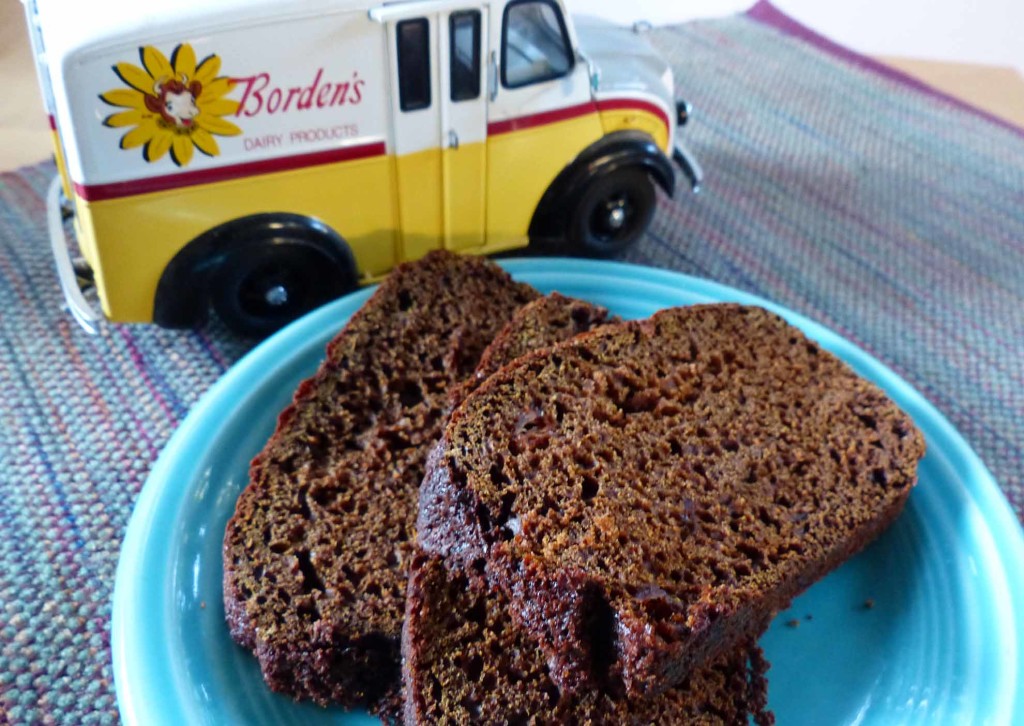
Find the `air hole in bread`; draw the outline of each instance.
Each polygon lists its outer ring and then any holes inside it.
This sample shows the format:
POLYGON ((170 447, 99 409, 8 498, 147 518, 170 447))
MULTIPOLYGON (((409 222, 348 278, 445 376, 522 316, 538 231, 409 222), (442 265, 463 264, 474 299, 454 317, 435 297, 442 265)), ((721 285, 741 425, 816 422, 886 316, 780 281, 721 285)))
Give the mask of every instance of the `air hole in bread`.
POLYGON ((314 590, 324 591, 325 587, 316 568, 312 563, 310 553, 304 550, 300 550, 295 553, 299 568, 302 574, 304 590, 307 592, 314 590))
POLYGON ((418 405, 424 401, 424 396, 422 388, 414 381, 404 381, 399 390, 399 402, 405 408, 412 408, 418 405))
POLYGON ((299 488, 297 492, 297 497, 300 516, 307 520, 313 519, 313 515, 309 505, 308 496, 308 491, 304 488, 299 488))
POLYGON ((486 608, 484 598, 477 598, 470 608, 463 613, 464 618, 468 621, 483 626, 486 621, 486 608))
POLYGON ((616 616, 605 595, 597 587, 593 587, 587 597, 589 609, 585 627, 588 641, 591 645, 590 655, 592 672, 597 675, 598 682, 607 681, 616 656, 616 641, 617 635, 616 616))
POLYGON ((857 414, 858 419, 867 427, 873 430, 877 428, 877 420, 875 416, 868 414, 857 414))

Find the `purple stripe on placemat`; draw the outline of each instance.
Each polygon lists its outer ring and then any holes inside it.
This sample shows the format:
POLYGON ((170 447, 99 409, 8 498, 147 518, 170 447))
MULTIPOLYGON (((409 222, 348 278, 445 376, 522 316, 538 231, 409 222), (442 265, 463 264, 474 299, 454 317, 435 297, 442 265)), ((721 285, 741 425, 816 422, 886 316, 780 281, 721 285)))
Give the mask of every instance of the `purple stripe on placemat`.
POLYGON ((955 96, 949 94, 913 76, 837 43, 787 15, 768 0, 760 0, 745 13, 748 17, 806 42, 814 47, 864 70, 871 72, 980 117, 1024 138, 1024 128, 1019 126, 955 96))

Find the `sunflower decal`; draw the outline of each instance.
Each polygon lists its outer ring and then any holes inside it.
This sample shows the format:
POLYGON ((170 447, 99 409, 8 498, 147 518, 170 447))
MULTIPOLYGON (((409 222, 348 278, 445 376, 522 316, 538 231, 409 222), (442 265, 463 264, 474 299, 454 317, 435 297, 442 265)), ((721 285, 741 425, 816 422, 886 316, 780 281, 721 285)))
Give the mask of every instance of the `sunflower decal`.
POLYGON ((106 117, 103 122, 107 127, 128 129, 119 140, 121 149, 142 148, 143 159, 152 164, 168 154, 179 168, 188 165, 196 150, 208 156, 216 156, 221 153, 215 136, 234 136, 242 133, 240 128, 223 117, 237 113, 238 101, 226 98, 235 84, 230 78, 218 75, 221 63, 219 56, 211 55, 198 64, 192 46, 183 43, 177 46, 169 59, 155 47, 147 46, 140 49, 142 67, 123 62, 114 65, 114 71, 127 87, 111 90, 99 96, 105 103, 123 109, 106 117))

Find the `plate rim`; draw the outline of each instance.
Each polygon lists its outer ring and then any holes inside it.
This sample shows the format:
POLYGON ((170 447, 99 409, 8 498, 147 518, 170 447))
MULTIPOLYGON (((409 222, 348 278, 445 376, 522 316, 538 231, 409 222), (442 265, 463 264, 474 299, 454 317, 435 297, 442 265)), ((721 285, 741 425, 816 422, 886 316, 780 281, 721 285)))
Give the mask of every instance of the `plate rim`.
MULTIPOLYGON (((323 338, 324 344, 376 289, 373 285, 342 297, 300 318, 252 348, 220 376, 187 413, 160 452, 138 496, 122 540, 112 597, 111 636, 114 683, 120 715, 125 724, 151 723, 154 714, 164 718, 181 712, 174 695, 181 690, 151 683, 140 695, 138 682, 148 683, 140 674, 153 670, 151 658, 131 638, 132 623, 153 614, 144 594, 160 588, 142 587, 153 544, 147 540, 152 525, 169 506, 176 510, 183 505, 187 487, 167 487, 177 469, 188 467, 183 456, 218 418, 213 414, 249 387, 249 381, 267 374, 268 366, 281 363, 281 353, 314 344, 312 339, 323 338)), ((673 288, 682 288, 711 302, 728 301, 761 306, 778 314, 851 364, 855 362, 917 421, 925 421, 932 437, 943 442, 942 450, 955 452, 953 459, 970 476, 957 476, 958 483, 977 508, 999 555, 1000 570, 1007 576, 1006 564, 1024 561, 1024 530, 994 477, 960 432, 923 394, 874 356, 836 332, 806 316, 753 293, 688 274, 624 262, 550 257, 526 257, 495 260, 514 277, 529 276, 532 283, 555 280, 566 275, 636 279, 673 288)), ((1007 682, 1013 683, 1021 670, 1020 658, 1024 650, 1024 580, 1005 578, 1010 603, 1014 637, 1007 639, 1013 672, 1007 682)), ((1024 694, 1004 693, 1000 713, 1024 720, 1024 694)))

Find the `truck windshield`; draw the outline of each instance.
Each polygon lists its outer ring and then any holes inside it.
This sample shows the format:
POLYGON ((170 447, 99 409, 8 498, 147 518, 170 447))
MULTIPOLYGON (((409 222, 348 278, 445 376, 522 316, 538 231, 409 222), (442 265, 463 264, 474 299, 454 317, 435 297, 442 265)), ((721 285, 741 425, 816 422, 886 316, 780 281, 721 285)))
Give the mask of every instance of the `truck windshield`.
POLYGON ((563 19, 557 6, 548 0, 527 0, 509 4, 506 8, 503 31, 502 58, 502 82, 506 87, 513 88, 556 78, 567 74, 572 67, 573 61, 563 19))

